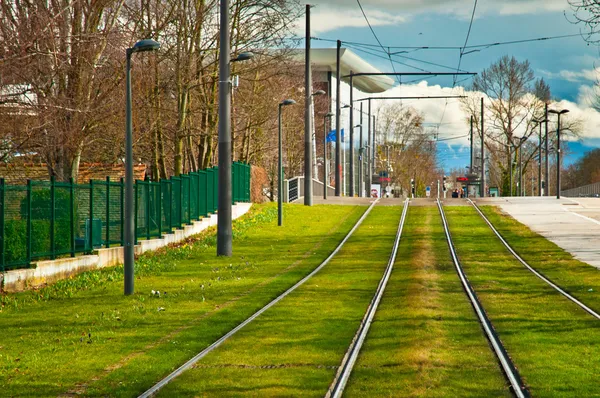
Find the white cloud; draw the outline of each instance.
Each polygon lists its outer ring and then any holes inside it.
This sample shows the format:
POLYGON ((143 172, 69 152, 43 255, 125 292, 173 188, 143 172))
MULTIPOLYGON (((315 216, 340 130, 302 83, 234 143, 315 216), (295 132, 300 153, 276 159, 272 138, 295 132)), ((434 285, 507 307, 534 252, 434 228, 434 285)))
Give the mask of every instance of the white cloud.
POLYGON ((538 71, 541 75, 550 79, 557 79, 566 80, 570 82, 598 81, 600 77, 600 68, 596 68, 594 69, 583 69, 579 71, 566 70, 562 70, 559 72, 552 72, 542 69, 538 71))
MULTIPOLYGON (((311 12, 311 34, 318 34, 344 27, 354 27, 358 28, 367 27, 367 23, 361 13, 348 9, 341 8, 339 9, 331 8, 326 6, 317 8, 311 12)), ((407 18, 398 14, 390 14, 389 12, 377 10, 371 10, 368 15, 369 21, 372 27, 392 25, 406 22, 407 18)), ((304 35, 304 19, 300 18, 297 22, 294 30, 297 35, 304 35)))

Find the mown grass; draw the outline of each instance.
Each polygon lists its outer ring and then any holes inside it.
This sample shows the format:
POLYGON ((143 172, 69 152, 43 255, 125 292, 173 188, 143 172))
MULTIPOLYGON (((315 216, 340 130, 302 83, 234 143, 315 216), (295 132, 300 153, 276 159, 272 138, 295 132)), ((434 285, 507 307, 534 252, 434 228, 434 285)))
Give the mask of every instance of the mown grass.
POLYGON ((409 211, 395 266, 382 300, 346 390, 346 396, 461 397, 487 397, 510 396, 504 378, 474 313, 463 291, 450 257, 438 211, 436 207, 412 207, 409 211))
POLYGON ((600 270, 590 265, 573 258, 573 256, 542 236, 534 232, 511 217, 503 214, 497 207, 487 206, 479 207, 504 238, 519 255, 533 267, 562 288, 596 311, 600 313, 600 270))
POLYGON ((536 277, 515 260, 491 231, 474 209, 469 207, 457 208, 448 207, 446 211, 459 256, 467 274, 507 350, 534 396, 545 397, 584 397, 600 395, 600 385, 597 381, 600 373, 600 344, 600 322, 583 311, 536 277))
POLYGON ((97 396, 133 396, 144 390, 229 330, 312 270, 331 252, 364 211, 366 207, 318 206, 311 207, 295 206, 286 207, 286 226, 276 227, 276 209, 273 205, 259 206, 234 224, 234 255, 230 258, 216 258, 214 230, 177 247, 142 256, 136 263, 136 294, 128 297, 123 296, 122 268, 90 272, 39 291, 3 296, 3 310, 0 314, 0 396, 55 396, 68 393, 97 396), (151 290, 161 291, 160 297, 151 294, 151 290))
POLYGON ((323 396, 332 380, 368 306, 387 263, 391 250, 401 211, 396 207, 376 207, 338 254, 325 268, 287 297, 198 363, 194 369, 187 371, 161 391, 160 396, 223 396, 240 395, 263 396, 323 396))

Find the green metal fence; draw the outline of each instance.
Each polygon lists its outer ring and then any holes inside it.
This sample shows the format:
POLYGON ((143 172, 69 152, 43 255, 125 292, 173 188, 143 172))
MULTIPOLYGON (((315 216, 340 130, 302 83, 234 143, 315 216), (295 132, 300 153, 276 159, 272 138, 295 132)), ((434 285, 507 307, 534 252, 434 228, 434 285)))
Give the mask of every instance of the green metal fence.
MULTIPOLYGON (((104 181, 91 180, 88 184, 77 184, 73 182, 39 181, 28 181, 26 186, 7 185, 0 178, 0 271, 28 267, 33 260, 50 259, 67 255, 74 256, 78 253, 88 253, 99 247, 122 246, 124 241, 124 180, 112 181, 108 178, 104 181)), ((156 238, 217 211, 218 199, 218 168, 211 168, 159 181, 136 181, 134 186, 135 220, 136 240, 156 238)), ((250 164, 235 162, 232 166, 232 202, 250 202, 250 164)))

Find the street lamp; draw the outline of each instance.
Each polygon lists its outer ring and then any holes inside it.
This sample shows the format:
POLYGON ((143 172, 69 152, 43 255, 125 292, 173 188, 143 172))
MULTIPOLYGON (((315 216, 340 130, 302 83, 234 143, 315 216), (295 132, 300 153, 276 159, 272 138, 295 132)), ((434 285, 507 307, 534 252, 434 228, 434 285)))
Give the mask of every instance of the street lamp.
POLYGON ((323 181, 324 185, 323 198, 325 201, 327 198, 327 189, 328 183, 327 185, 328 178, 327 145, 327 137, 328 133, 327 126, 327 120, 336 114, 329 112, 324 115, 324 127, 323 148, 324 170, 324 176, 323 181))
POLYGON ((232 256, 232 177, 231 173, 232 165, 231 112, 231 88, 230 69, 231 63, 252 59, 254 55, 250 52, 240 53, 236 58, 231 58, 230 47, 230 35, 229 0, 220 0, 220 25, 219 74, 218 146, 218 176, 219 180, 218 189, 217 247, 217 256, 232 256))
POLYGON ((278 226, 282 226, 282 220, 283 216, 282 211, 283 179, 282 154, 282 110, 283 106, 293 105, 297 102, 292 99, 285 99, 279 104, 278 123, 279 121, 278 128, 278 226))
POLYGON ((538 163, 538 195, 543 197, 542 192, 542 123, 549 121, 545 118, 542 119, 533 119, 533 122, 539 125, 539 133, 538 156, 539 159, 538 163))
MULTIPOLYGON (((350 182, 349 195, 350 197, 354 197, 354 171, 355 173, 354 166, 354 149, 353 145, 354 131, 355 128, 359 128, 363 129, 361 124, 357 124, 357 125, 352 126, 350 133, 350 162, 349 166, 350 170, 349 184, 350 182)), ((352 111, 353 113, 353 108, 352 111)))
POLYGON ((135 233, 134 228, 135 222, 133 190, 133 150, 131 97, 131 78, 130 74, 131 62, 131 57, 133 53, 150 51, 154 51, 160 49, 160 44, 152 39, 145 39, 137 42, 132 48, 126 48, 126 135, 125 178, 125 196, 124 245, 124 295, 130 295, 134 293, 134 255, 135 233))
POLYGON ((556 187, 557 195, 557 199, 560 199, 560 189, 561 185, 560 178, 560 169, 561 165, 560 160, 560 155, 561 151, 560 146, 560 131, 561 127, 560 122, 560 116, 569 112, 568 108, 558 111, 554 110, 550 110, 547 112, 558 115, 557 132, 557 189, 556 187))
MULTIPOLYGON (((313 165, 312 158, 312 150, 311 146, 312 142, 312 131, 305 127, 305 148, 304 171, 305 176, 304 181, 304 204, 307 206, 312 206, 313 198, 312 169, 313 165)), ((308 98, 312 103, 312 97, 317 96, 324 95, 327 93, 323 90, 316 90, 308 98)))

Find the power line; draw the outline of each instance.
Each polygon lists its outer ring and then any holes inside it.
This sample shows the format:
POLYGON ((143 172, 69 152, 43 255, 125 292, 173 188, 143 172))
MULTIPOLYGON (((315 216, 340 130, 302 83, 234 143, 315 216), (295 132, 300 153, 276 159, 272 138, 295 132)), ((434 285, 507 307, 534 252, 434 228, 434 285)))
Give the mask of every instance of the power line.
MULTIPOLYGON (((356 0, 364 17, 372 33, 376 40, 379 44, 383 51, 387 54, 392 67, 393 71, 396 72, 394 63, 393 62, 389 53, 389 48, 387 52, 384 47, 381 43, 370 23, 362 6, 360 2, 360 0, 356 0)), ((397 78, 399 84, 401 84, 400 77, 397 78)))

